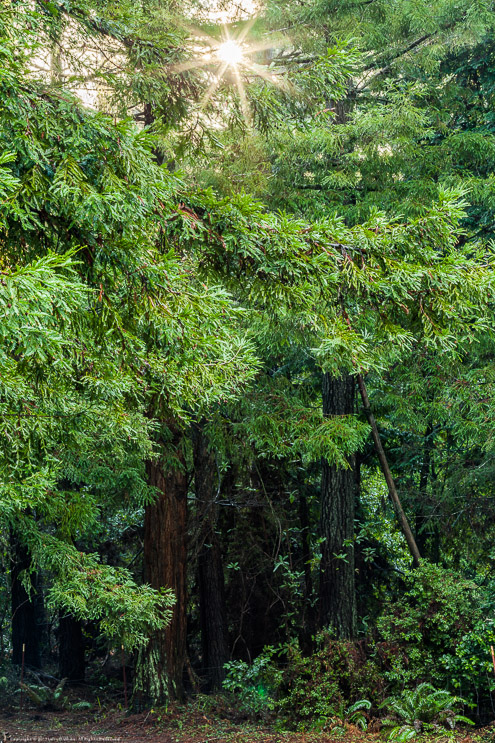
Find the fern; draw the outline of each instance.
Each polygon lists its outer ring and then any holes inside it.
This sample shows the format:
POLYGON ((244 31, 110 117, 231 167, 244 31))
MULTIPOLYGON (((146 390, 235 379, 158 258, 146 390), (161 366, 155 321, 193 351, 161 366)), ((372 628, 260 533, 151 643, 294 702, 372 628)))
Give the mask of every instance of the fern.
POLYGON ((389 740, 396 740, 400 743, 413 737, 424 729, 434 728, 440 726, 445 726, 453 730, 458 722, 473 724, 468 718, 457 713, 457 710, 465 704, 465 700, 452 694, 446 690, 435 689, 431 684, 424 682, 412 690, 405 690, 400 697, 390 697, 380 705, 395 717, 384 722, 385 727, 390 727, 389 740), (396 719, 401 720, 398 725, 396 719))

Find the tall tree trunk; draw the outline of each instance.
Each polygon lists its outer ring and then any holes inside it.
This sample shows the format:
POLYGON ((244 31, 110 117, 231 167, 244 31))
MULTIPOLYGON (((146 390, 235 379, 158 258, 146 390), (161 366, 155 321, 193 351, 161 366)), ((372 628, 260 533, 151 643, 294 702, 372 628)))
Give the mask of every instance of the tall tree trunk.
POLYGON ((29 595, 22 582, 23 572, 29 572, 31 565, 30 555, 26 547, 11 532, 10 541, 13 563, 11 573, 11 607, 12 645, 13 649, 12 658, 12 663, 19 666, 22 662, 22 654, 23 644, 25 648, 25 662, 27 666, 37 669, 41 668, 41 639, 44 627, 44 615, 43 598, 40 579, 37 573, 31 573, 30 577, 32 589, 29 595))
POLYGON ((187 601, 186 581, 187 565, 187 480, 183 455, 180 448, 180 434, 175 433, 173 443, 174 455, 178 461, 174 469, 166 470, 162 461, 147 463, 148 483, 158 491, 158 498, 145 508, 144 535, 144 579, 155 589, 172 588, 176 599, 170 624, 165 629, 154 633, 147 644, 140 652, 137 660, 134 687, 135 702, 140 706, 164 703, 171 699, 183 699, 183 674, 186 657, 187 601))
POLYGON ((204 674, 207 680, 207 691, 215 691, 221 689, 225 676, 224 665, 229 659, 223 567, 219 541, 217 534, 211 533, 209 540, 209 544, 205 543, 200 553, 198 566, 199 578, 199 593, 201 632, 204 674))
POLYGON ((59 615, 59 652, 58 656, 59 674, 60 678, 66 678, 70 681, 84 681, 85 673, 85 651, 83 634, 81 621, 71 615, 64 612, 59 615))
MULTIPOLYGON (((349 457, 349 468, 345 469, 333 466, 323 459, 321 498, 320 533, 323 538, 320 572, 320 625, 332 627, 338 639, 352 638, 356 632, 357 616, 355 582, 354 549, 353 545, 356 479, 355 468, 355 456, 349 457)), ((354 379, 350 374, 335 378, 326 372, 323 377, 322 394, 324 415, 347 415, 354 413, 355 385, 354 379)))
POLYGON ((220 690, 225 676, 224 665, 229 659, 229 655, 225 595, 224 576, 220 542, 216 532, 219 512, 218 505, 215 500, 218 487, 215 460, 203 431, 201 422, 193 430, 193 448, 196 496, 204 511, 203 527, 198 563, 199 600, 203 662, 203 673, 208 691, 220 690))

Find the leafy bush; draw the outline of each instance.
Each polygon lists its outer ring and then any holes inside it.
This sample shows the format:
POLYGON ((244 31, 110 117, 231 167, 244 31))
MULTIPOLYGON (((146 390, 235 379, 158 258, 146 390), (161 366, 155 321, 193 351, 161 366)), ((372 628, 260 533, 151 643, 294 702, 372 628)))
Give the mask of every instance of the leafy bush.
POLYGON ((375 657, 382 663, 385 678, 394 690, 415 685, 419 681, 430 681, 438 688, 454 689, 470 700, 488 693, 493 687, 489 646, 495 642, 493 625, 489 617, 494 607, 487 604, 487 589, 482 589, 473 581, 465 579, 454 571, 424 562, 419 568, 407 572, 405 576, 406 590, 399 600, 387 603, 377 624, 381 640, 376 644, 375 657))
POLYGON ((300 729, 329 727, 333 724, 341 724, 344 719, 363 727, 366 721, 363 709, 369 710, 372 703, 368 699, 375 703, 383 699, 383 685, 377 665, 367 657, 367 649, 364 642, 350 642, 333 640, 327 632, 318 635, 316 651, 310 657, 304 657, 298 648, 291 647, 287 667, 284 671, 281 698, 277 705, 287 722, 295 725, 300 729))
POLYGON ((276 708, 275 696, 281 683, 282 675, 273 660, 276 650, 272 647, 266 647, 260 655, 250 664, 243 661, 232 661, 225 664, 226 677, 223 683, 224 689, 234 698, 237 709, 240 713, 249 717, 257 718, 276 708))
POLYGON ((464 722, 468 724, 474 724, 467 717, 460 715, 458 711, 463 707, 465 701, 445 690, 438 690, 428 683, 422 683, 413 690, 405 690, 401 696, 388 698, 381 706, 393 714, 393 719, 386 721, 385 725, 391 728, 389 735, 389 740, 396 740, 403 743, 422 731, 436 728, 443 726, 454 729, 457 722, 464 722))
POLYGON ((239 713, 250 718, 259 718, 276 710, 278 718, 283 724, 305 729, 318 729, 341 726, 346 721, 366 730, 368 722, 367 713, 373 704, 362 696, 365 691, 376 700, 380 699, 381 683, 378 670, 366 656, 364 644, 332 640, 326 632, 317 637, 317 651, 312 655, 304 658, 298 646, 292 645, 279 650, 269 646, 250 664, 243 661, 232 661, 225 665, 227 675, 223 685, 239 713), (284 664, 279 664, 278 655, 284 656, 284 664))

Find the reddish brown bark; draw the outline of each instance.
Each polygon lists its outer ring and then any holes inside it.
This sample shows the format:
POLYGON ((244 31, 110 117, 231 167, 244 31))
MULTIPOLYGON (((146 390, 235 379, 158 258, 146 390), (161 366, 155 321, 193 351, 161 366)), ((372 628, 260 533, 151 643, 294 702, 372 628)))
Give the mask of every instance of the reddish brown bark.
POLYGON ((171 621, 167 628, 155 633, 140 658, 141 695, 147 700, 155 704, 170 699, 179 699, 183 697, 183 674, 186 655, 186 613, 187 601, 186 580, 187 558, 187 479, 184 466, 183 456, 180 452, 180 441, 176 441, 177 466, 168 472, 161 461, 149 462, 147 466, 148 483, 158 491, 158 498, 146 507, 144 527, 144 563, 145 581, 158 590, 163 587, 172 589, 176 599, 171 621))

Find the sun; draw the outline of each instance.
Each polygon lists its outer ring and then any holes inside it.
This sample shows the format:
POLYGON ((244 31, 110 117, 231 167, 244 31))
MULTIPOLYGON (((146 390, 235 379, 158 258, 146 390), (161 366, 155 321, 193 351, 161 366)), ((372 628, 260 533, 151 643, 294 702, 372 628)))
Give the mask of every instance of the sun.
MULTIPOLYGON (((222 41, 216 36, 211 36, 200 28, 186 27, 195 45, 193 56, 186 61, 173 65, 170 69, 174 72, 183 72, 193 69, 205 68, 205 80, 209 83, 199 103, 198 111, 205 111, 211 98, 222 85, 226 89, 232 86, 237 89, 241 110, 246 123, 250 126, 251 116, 245 85, 253 78, 261 78, 267 82, 282 88, 286 85, 282 74, 284 70, 273 69, 272 64, 258 64, 252 57, 259 52, 274 49, 274 40, 271 38, 265 41, 255 42, 249 39, 249 34, 258 17, 255 13, 240 31, 235 29, 236 36, 231 38, 229 28, 224 24, 222 41)), ((257 0, 239 0, 239 2, 257 2, 257 0)))
POLYGON ((242 47, 238 42, 232 39, 229 39, 220 45, 216 52, 216 56, 227 65, 231 66, 235 66, 242 63, 244 54, 242 47))

